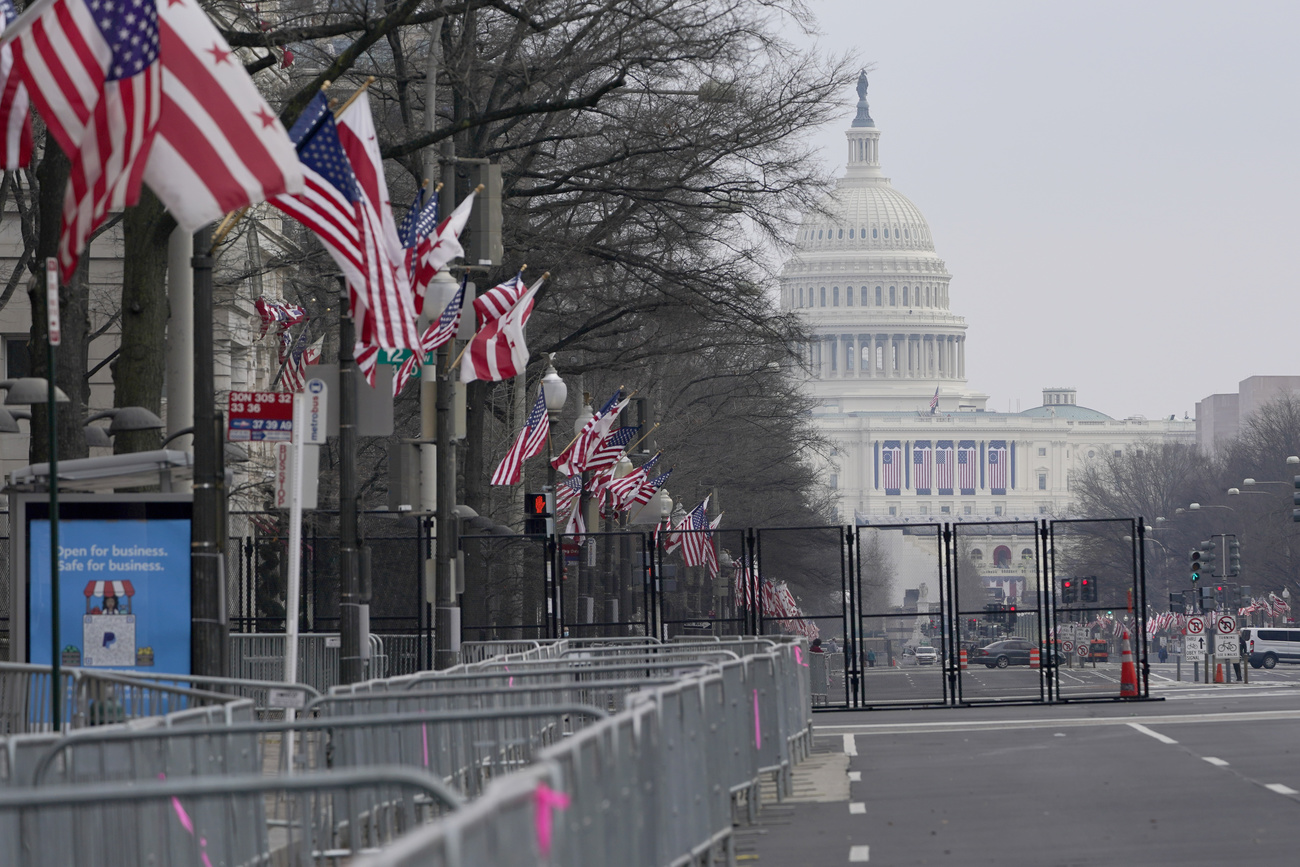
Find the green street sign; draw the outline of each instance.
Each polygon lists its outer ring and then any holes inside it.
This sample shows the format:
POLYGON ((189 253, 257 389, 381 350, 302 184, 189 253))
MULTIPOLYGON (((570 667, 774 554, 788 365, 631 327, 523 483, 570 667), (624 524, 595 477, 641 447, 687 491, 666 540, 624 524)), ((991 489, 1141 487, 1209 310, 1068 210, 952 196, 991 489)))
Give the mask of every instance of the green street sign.
POLYGON ((413 355, 412 349, 406 348, 384 348, 379 351, 378 363, 392 365, 400 365, 413 355))

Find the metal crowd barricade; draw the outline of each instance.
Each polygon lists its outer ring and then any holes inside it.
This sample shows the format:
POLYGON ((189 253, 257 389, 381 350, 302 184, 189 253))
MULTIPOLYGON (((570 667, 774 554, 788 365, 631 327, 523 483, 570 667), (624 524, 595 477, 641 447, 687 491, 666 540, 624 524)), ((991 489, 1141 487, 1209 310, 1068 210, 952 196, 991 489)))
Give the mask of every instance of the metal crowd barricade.
POLYGON ((195 675, 147 674, 132 671, 129 675, 132 679, 187 684, 236 697, 251 699, 258 718, 283 718, 283 711, 290 708, 301 710, 321 695, 319 691, 307 684, 195 675))
POLYGON ((815 705, 823 705, 827 703, 829 690, 829 675, 825 653, 809 653, 807 657, 810 673, 811 703, 815 705))
POLYGON ((551 682, 531 683, 521 676, 516 682, 489 688, 481 686, 453 689, 412 689, 393 692, 375 690, 349 693, 336 692, 313 701, 304 712, 326 716, 344 716, 387 712, 406 712, 422 710, 466 710, 520 707, 539 707, 575 703, 602 708, 611 714, 624 710, 629 696, 644 689, 676 683, 677 677, 666 675, 662 677, 584 681, 580 683, 560 684, 551 682))
MULTIPOLYGON (((118 723, 145 717, 158 716, 192 707, 221 704, 235 700, 232 696, 196 689, 142 681, 131 676, 73 667, 61 668, 63 727, 71 728, 118 723)), ((51 667, 20 663, 0 663, 0 735, 43 732, 53 730, 51 714, 51 667)))
POLYGON ((793 651, 802 645, 783 645, 760 654, 700 670, 674 684, 640 691, 625 711, 594 724, 544 751, 538 764, 492 781, 481 798, 468 807, 355 862, 357 867, 474 867, 491 864, 506 867, 551 863, 581 867, 614 864, 641 867, 736 860, 731 830, 737 800, 756 801, 762 776, 772 772, 784 778, 779 789, 789 787, 789 768, 805 755, 812 728, 807 676, 793 651), (537 830, 546 822, 553 832, 548 853, 537 830))
MULTIPOLYGON (((285 678, 284 666, 286 633, 231 633, 230 638, 230 671, 233 677, 240 680, 284 682, 285 678)), ((319 692, 325 692, 339 682, 339 664, 341 641, 339 633, 305 633, 299 635, 299 657, 297 682, 307 684, 319 692)), ((384 677, 388 660, 382 638, 371 633, 368 647, 370 656, 365 662, 368 677, 384 677)))
POLYGON ((143 864, 173 865, 334 864, 378 848, 462 805, 464 799, 425 773, 406 768, 378 767, 291 776, 242 775, 213 778, 158 781, 131 786, 103 784, 0 791, 0 864, 30 867, 132 867, 143 864))
POLYGON ((81 730, 49 745, 34 764, 30 777, 32 785, 141 781, 182 776, 220 776, 291 770, 295 773, 384 765, 412 767, 433 774, 468 798, 478 795, 488 780, 532 763, 539 751, 608 715, 599 709, 577 703, 544 707, 454 711, 409 711, 277 722, 238 722, 216 725, 156 726, 145 729, 81 730), (273 747, 294 743, 292 766, 273 747))

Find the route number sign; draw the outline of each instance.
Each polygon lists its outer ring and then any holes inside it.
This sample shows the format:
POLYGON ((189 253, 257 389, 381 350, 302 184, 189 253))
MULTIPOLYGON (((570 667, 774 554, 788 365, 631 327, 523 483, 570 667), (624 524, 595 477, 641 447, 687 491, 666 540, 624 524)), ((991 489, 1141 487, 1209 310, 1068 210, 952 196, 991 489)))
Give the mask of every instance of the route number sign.
POLYGON ((1204 618, 1199 616, 1193 616, 1188 619, 1185 632, 1189 637, 1194 636, 1203 636, 1206 632, 1206 622, 1204 618))
POLYGON ((1223 658, 1229 657, 1234 658, 1238 657, 1240 653, 1240 646, 1238 636, 1235 633, 1231 634, 1221 634, 1216 636, 1215 645, 1215 656, 1223 658))
POLYGON ((1232 615, 1221 615, 1216 620, 1216 630, 1219 635, 1227 635, 1235 633, 1237 629, 1236 620, 1232 615))
POLYGON ((287 392, 241 392, 233 391, 229 393, 228 408, 228 441, 241 441, 288 442, 292 440, 294 394, 287 392))

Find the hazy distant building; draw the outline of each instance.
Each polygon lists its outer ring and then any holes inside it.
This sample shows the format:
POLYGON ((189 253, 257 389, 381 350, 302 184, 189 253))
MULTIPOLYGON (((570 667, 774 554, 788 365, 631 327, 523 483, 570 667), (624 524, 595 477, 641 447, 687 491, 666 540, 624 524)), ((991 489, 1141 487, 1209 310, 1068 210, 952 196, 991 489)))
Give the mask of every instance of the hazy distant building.
POLYGON ((1210 395, 1196 404, 1196 440, 1199 447, 1209 455, 1225 442, 1238 436, 1244 421, 1267 403, 1283 395, 1300 394, 1300 376, 1253 376, 1241 381, 1237 393, 1218 394, 1210 395))
MULTIPOLYGON (((806 215, 782 278, 782 304, 805 315, 814 338, 805 349, 809 391, 819 399, 815 422, 836 448, 826 479, 838 492, 842 519, 868 523, 910 520, 995 520, 1011 517, 1037 518, 1065 513, 1071 501, 1070 474, 1089 459, 1124 450, 1143 440, 1194 440, 1194 421, 1173 419, 1113 418, 1078 404, 1074 388, 1045 388, 1042 406, 1013 414, 986 410, 988 396, 969 388, 965 361, 966 321, 950 307, 950 273, 936 251, 929 227, 918 208, 892 185, 880 170, 879 131, 868 111, 865 74, 859 81, 858 113, 848 131, 848 168, 822 211, 806 215)), ((1019 557, 1019 549, 999 555, 1019 557)))

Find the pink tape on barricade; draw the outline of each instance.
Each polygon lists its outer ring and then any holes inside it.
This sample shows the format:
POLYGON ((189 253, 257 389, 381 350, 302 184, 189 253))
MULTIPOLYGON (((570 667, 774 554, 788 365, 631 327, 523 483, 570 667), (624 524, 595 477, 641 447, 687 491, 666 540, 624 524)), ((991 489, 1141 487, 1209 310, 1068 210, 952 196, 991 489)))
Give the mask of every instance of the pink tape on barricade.
POLYGON ((793 648, 797 663, 804 667, 808 667, 808 663, 805 663, 802 659, 801 649, 797 644, 793 648))
POLYGON ((552 789, 544 783, 540 783, 534 793, 535 811, 535 826, 538 850, 543 857, 548 857, 552 847, 553 811, 568 809, 571 800, 567 794, 552 789))

